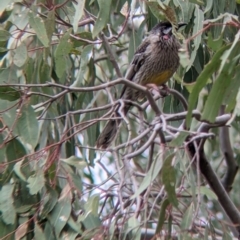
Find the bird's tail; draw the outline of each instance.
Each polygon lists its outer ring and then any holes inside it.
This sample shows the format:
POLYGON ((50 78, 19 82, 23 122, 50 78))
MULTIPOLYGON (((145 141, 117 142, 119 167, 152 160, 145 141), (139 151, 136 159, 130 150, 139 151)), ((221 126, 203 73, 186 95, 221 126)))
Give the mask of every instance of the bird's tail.
POLYGON ((118 120, 114 119, 115 120, 109 120, 101 133, 98 138, 96 142, 97 149, 98 148, 106 149, 113 140, 115 137, 118 130, 119 125, 121 121, 122 120, 118 120))
MULTIPOLYGON (((120 119, 121 115, 117 112, 119 111, 119 107, 118 107, 112 116, 116 118, 117 117, 119 117, 119 119, 112 119, 108 121, 103 130, 99 136, 96 142, 97 149, 98 148, 104 149, 108 148, 108 147, 115 137, 117 133, 119 126, 122 120, 120 119)), ((131 105, 128 104, 124 106, 123 110, 123 114, 126 116, 131 106, 131 105)))

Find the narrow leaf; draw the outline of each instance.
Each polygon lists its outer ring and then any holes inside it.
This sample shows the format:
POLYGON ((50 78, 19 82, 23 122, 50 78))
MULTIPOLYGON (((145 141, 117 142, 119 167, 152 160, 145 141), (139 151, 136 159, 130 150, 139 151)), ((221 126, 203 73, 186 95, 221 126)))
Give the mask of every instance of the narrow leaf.
POLYGON ((169 146, 174 147, 181 147, 184 141, 189 134, 190 133, 184 132, 180 132, 177 136, 177 137, 172 140, 169 144, 169 146))
POLYGON ((221 61, 222 59, 219 71, 220 73, 221 71, 227 62, 229 62, 230 58, 229 60, 230 55, 237 44, 238 42, 239 44, 240 32, 239 30, 238 32, 235 36, 235 38, 232 44, 231 45, 230 49, 226 50, 221 57, 221 61))
POLYGON ((221 60, 220 58, 225 51, 230 48, 231 45, 227 45, 218 50, 219 51, 215 53, 212 59, 204 68, 202 72, 198 77, 191 93, 189 97, 189 104, 188 113, 186 119, 187 127, 189 127, 191 123, 192 115, 192 111, 194 108, 198 98, 200 92, 206 84, 208 80, 212 75, 218 68, 220 66, 221 60))
POLYGON ((26 155, 26 151, 24 147, 21 142, 17 139, 13 139, 15 140, 10 141, 7 146, 6 150, 6 154, 7 160, 9 163, 8 167, 11 169, 14 167, 14 161, 21 158, 26 155))
POLYGON ((13 224, 15 223, 16 215, 15 209, 13 203, 13 196, 12 196, 14 188, 14 185, 10 184, 8 184, 3 186, 0 192, 0 211, 2 216, 1 217, 3 221, 7 224, 13 224))
POLYGON ((83 86, 85 82, 84 75, 87 69, 88 64, 92 56, 92 53, 93 45, 89 45, 84 48, 82 53, 81 55, 81 59, 80 70, 77 76, 75 81, 74 82, 71 87, 78 87, 83 86))
POLYGON ((29 12, 29 22, 30 26, 34 29, 38 38, 46 48, 47 47, 49 46, 49 41, 46 28, 45 27, 44 21, 38 16, 36 16, 32 13, 34 12, 29 12))
POLYGON ((95 38, 106 25, 108 21, 111 7, 112 1, 113 0, 107 0, 109 1, 103 0, 98 0, 99 10, 98 18, 97 18, 93 31, 93 38, 95 38))
POLYGON ((14 83, 18 83, 17 71, 17 67, 15 65, 12 69, 12 66, 11 68, 1 69, 0 76, 0 84, 14 83))
POLYGON ((133 216, 129 218, 127 222, 128 226, 128 232, 131 232, 132 239, 134 238, 136 240, 140 240, 141 238, 141 225, 138 220, 135 216, 133 216))
POLYGON ((38 222, 35 221, 34 228, 34 239, 37 240, 44 240, 46 239, 44 235, 43 231, 38 223, 38 222))
POLYGON ((21 44, 20 47, 19 45, 15 51, 15 54, 13 58, 13 61, 16 66, 21 67, 24 65, 28 57, 27 49, 25 44, 21 44))
POLYGON ((0 90, 0 99, 11 101, 14 101, 20 98, 20 95, 19 91, 15 90, 14 88, 8 87, 1 87, 0 90))
POLYGON ((71 199, 71 189, 69 185, 66 185, 64 189, 63 189, 60 197, 52 212, 50 213, 49 218, 52 225, 55 230, 55 231, 57 238, 60 234, 63 228, 66 224, 70 215, 71 211, 71 199))
MULTIPOLYGON (((235 66, 236 62, 238 62, 240 56, 239 53, 239 43, 237 46, 238 40, 237 41, 235 40, 240 38, 240 33, 238 33, 235 38, 234 42, 232 43, 231 48, 224 52, 222 56, 221 57, 222 62, 221 63, 220 69, 218 71, 219 74, 216 81, 214 83, 210 93, 208 97, 203 111, 202 118, 203 119, 210 122, 214 122, 217 115, 218 115, 218 111, 220 107, 223 103, 225 96, 228 91, 229 94, 229 89, 232 84, 231 85, 232 80, 234 83, 234 75, 236 75, 235 70, 238 70, 235 66)), ((236 89, 239 84, 238 84, 235 85, 236 89)))
POLYGON ((207 45, 212 49, 215 51, 216 51, 220 48, 222 47, 223 43, 223 37, 221 34, 218 39, 213 39, 212 33, 210 31, 208 34, 208 40, 207 45))
POLYGON ((175 170, 173 166, 172 165, 172 160, 174 156, 174 154, 170 154, 165 160, 163 164, 162 170, 161 175, 162 173, 162 181, 165 187, 165 189, 167 193, 169 201, 172 204, 176 207, 178 206, 178 202, 177 197, 175 191, 176 178, 175 174, 175 170))
POLYGON ((74 231, 71 231, 69 228, 68 231, 63 231, 60 236, 59 240, 74 240, 78 239, 77 237, 79 234, 74 231))
POLYGON ((11 36, 11 35, 8 31, 1 29, 0 32, 0 41, 4 41, 8 40, 11 36))
POLYGON ((90 197, 87 202, 85 206, 84 207, 84 208, 86 212, 90 212, 94 215, 97 216, 98 214, 99 204, 100 198, 99 200, 99 195, 94 195, 90 197))
POLYGON ((204 16, 203 12, 199 7, 198 5, 195 5, 194 18, 194 24, 193 31, 192 35, 198 35, 194 38, 193 42, 194 46, 192 51, 190 60, 189 65, 186 71, 188 71, 191 67, 196 57, 197 53, 197 51, 201 42, 202 35, 201 31, 203 27, 204 16))
POLYGON ((214 122, 216 117, 218 114, 219 109, 222 104, 225 93, 231 82, 232 75, 228 71, 230 66, 229 65, 231 64, 226 64, 224 68, 221 72, 220 75, 215 82, 212 88, 205 104, 204 109, 202 115, 202 120, 205 120, 210 122, 214 122))
POLYGON ((49 187, 47 187, 47 193, 45 194, 43 199, 42 200, 42 204, 43 208, 42 206, 41 211, 39 214, 42 218, 45 218, 48 214, 48 213, 52 211, 52 210, 55 206, 57 203, 58 199, 58 195, 56 191, 56 190, 53 189, 49 187))
POLYGON ((165 219, 165 213, 167 208, 170 203, 167 197, 166 200, 165 198, 163 202, 162 202, 159 216, 157 226, 155 233, 155 234, 159 234, 163 226, 165 219))
POLYGON ((224 97, 223 104, 226 105, 230 104, 234 101, 236 101, 236 99, 240 86, 240 80, 239 82, 240 76, 240 70, 239 72, 240 67, 239 64, 236 68, 236 73, 232 79, 231 80, 230 86, 226 89, 224 97))
POLYGON ((69 165, 76 167, 78 169, 83 169, 87 166, 86 162, 82 160, 82 159, 75 156, 72 156, 66 159, 62 159, 60 160, 68 164, 69 165))
POLYGON ((36 118, 36 115, 33 109, 30 105, 25 105, 22 109, 21 113, 21 117, 18 120, 16 125, 17 133, 22 140, 26 143, 30 144, 33 148, 37 145, 38 141, 39 133, 39 129, 38 122, 36 118))
POLYGON ((82 18, 83 14, 83 12, 85 4, 85 0, 77 0, 77 4, 73 3, 73 5, 75 9, 75 14, 73 20, 73 29, 74 33, 76 33, 78 28, 78 23, 81 18, 82 18))
POLYGON ((208 12, 212 9, 213 5, 213 0, 209 0, 206 2, 206 6, 204 10, 204 14, 208 12))
MULTIPOLYGON (((3 100, 0 99, 0 111, 2 111, 2 113, 1 115, 3 124, 9 128, 10 129, 11 129, 14 123, 16 116, 16 102, 12 102, 3 100), (4 110, 9 109, 6 111, 4 110), (15 108, 14 106, 15 104, 15 108)), ((10 151, 7 153, 10 155, 6 155, 6 156, 9 162, 10 161, 12 160, 8 159, 8 158, 13 155, 15 154, 11 152, 11 148, 13 147, 14 143, 11 143, 15 141, 13 139, 7 146, 7 148, 1 148, 1 151, 7 151, 8 146, 10 151)), ((2 133, 1 138, 4 138, 4 134, 3 135, 2 133)), ((4 157, 2 158, 2 162, 4 158, 5 160, 5 154, 4 157)), ((1 145, 3 142, 2 140, 1 145)), ((11 164, 12 166, 14 165, 12 164, 11 164)), ((18 141, 17 139, 16 141, 18 141)))
POLYGON ((56 24, 55 23, 55 11, 53 10, 51 11, 49 11, 47 15, 47 19, 44 22, 44 23, 46 30, 49 41, 51 42, 52 36, 55 29, 56 24))
POLYGON ((200 193, 207 196, 209 199, 212 199, 217 201, 218 199, 218 198, 214 192, 209 188, 204 186, 201 186, 200 189, 200 193))
POLYGON ((193 217, 193 204, 190 204, 190 205, 186 211, 185 212, 183 216, 183 218, 181 224, 181 229, 183 230, 187 230, 191 227, 191 223, 195 220, 191 217, 193 217))
POLYGON ((33 60, 34 59, 29 57, 26 62, 23 68, 23 70, 22 70, 26 80, 26 83, 32 83, 34 79, 33 74, 34 65, 35 61, 33 60))
POLYGON ((89 40, 90 42, 93 41, 92 34, 91 32, 81 32, 74 35, 78 38, 80 39, 78 39, 71 37, 70 36, 71 41, 73 44, 73 48, 76 50, 75 48, 82 46, 89 45, 89 41, 88 43, 89 40))
POLYGON ((83 222, 85 228, 88 229, 92 229, 97 228, 101 226, 101 221, 98 216, 95 215, 91 212, 87 213, 87 214, 83 222))
POLYGON ((28 184, 27 186, 29 189, 30 194, 33 195, 38 193, 44 186, 45 181, 44 177, 44 173, 40 168, 35 174, 30 176, 27 180, 28 184))
POLYGON ((5 224, 3 221, 2 217, 1 215, 0 222, 0 239, 5 240, 10 240, 14 239, 14 233, 16 229, 16 226, 15 225, 5 224), (8 236, 8 238, 5 237, 8 236))
POLYGON ((148 188, 151 183, 158 175, 162 167, 161 161, 162 163, 161 155, 157 156, 159 157, 156 157, 151 166, 151 167, 144 178, 140 185, 138 189, 135 193, 131 198, 132 199, 136 198, 139 194, 140 194, 147 188, 148 188))
POLYGON ((56 69, 57 76, 60 78, 61 78, 67 67, 67 63, 68 55, 72 47, 72 44, 69 38, 70 38, 70 34, 71 30, 70 28, 62 37, 54 53, 56 69))
POLYGON ((19 161, 15 164, 13 169, 15 173, 21 180, 26 181, 27 181, 27 180, 23 173, 22 173, 21 169, 24 159, 20 160, 22 161, 19 161))

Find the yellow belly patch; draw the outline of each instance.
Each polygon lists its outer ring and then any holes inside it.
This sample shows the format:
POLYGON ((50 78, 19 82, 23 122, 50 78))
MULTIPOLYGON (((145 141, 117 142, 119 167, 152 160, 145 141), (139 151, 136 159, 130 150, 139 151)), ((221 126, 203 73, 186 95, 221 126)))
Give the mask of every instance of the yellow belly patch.
POLYGON ((146 82, 144 80, 144 85, 149 84, 155 84, 159 86, 160 86, 168 81, 171 76, 173 75, 172 71, 165 71, 161 73, 154 76, 150 78, 148 78, 146 82))

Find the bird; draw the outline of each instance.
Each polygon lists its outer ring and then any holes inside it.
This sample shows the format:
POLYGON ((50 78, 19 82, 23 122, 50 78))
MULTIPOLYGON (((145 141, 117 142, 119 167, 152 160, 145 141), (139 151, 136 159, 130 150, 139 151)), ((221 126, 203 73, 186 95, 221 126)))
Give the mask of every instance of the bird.
MULTIPOLYGON (((167 21, 162 21, 153 27, 147 36, 135 51, 133 58, 126 73, 125 78, 130 81, 137 83, 143 86, 163 86, 171 78, 176 71, 179 65, 179 59, 178 52, 181 46, 179 41, 173 33, 173 27, 171 23, 167 21)), ((100 134, 96 142, 96 147, 99 149, 107 149, 115 137, 117 133, 121 120, 118 106, 114 111, 112 116, 116 119, 110 119, 106 124, 103 130, 100 134)), ((141 98, 143 93, 125 85, 120 95, 120 99, 125 100, 136 101, 141 98)), ((125 116, 131 107, 131 104, 125 103, 122 111, 125 116)), ((175 30, 177 30, 186 25, 186 23, 178 23, 175 30)))

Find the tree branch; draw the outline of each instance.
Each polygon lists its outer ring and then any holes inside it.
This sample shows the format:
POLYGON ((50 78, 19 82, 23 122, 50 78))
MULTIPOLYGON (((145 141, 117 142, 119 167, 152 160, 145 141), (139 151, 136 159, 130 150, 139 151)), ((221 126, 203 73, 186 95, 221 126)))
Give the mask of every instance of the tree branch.
MULTIPOLYGON (((205 178, 216 195, 217 195, 219 202, 234 225, 238 233, 238 237, 240 238, 240 214, 238 210, 230 198, 224 187, 209 163, 205 155, 203 147, 204 147, 205 139, 202 139, 198 141, 194 141, 197 143, 197 148, 195 147, 194 142, 188 144, 187 148, 191 157, 192 158, 196 158, 197 155, 199 159, 199 166, 202 174, 205 178)), ((221 125, 219 124, 224 125, 230 119, 231 115, 230 114, 226 114, 217 118, 215 123, 214 124, 210 124, 204 123, 199 127, 199 131, 204 132, 208 132, 211 127, 215 127, 221 125)))
MULTIPOLYGON (((225 188, 227 192, 230 192, 232 188, 232 185, 233 183, 238 170, 238 166, 234 157, 233 152, 230 141, 229 134, 229 128, 226 126, 219 128, 219 143, 220 141, 221 150, 224 155, 227 166, 227 169, 225 174, 222 180, 222 183, 225 188)), ((220 110, 220 115, 224 114, 225 110, 225 108, 223 105, 220 110)))

